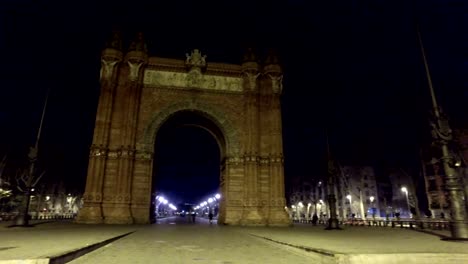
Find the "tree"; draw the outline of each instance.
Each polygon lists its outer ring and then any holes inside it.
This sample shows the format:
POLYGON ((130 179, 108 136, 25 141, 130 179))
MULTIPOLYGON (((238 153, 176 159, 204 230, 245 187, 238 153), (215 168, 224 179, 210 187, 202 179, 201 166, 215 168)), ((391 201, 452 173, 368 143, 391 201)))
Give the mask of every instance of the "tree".
POLYGON ((45 173, 45 170, 40 174, 36 174, 35 166, 35 162, 37 158, 37 147, 31 147, 29 155, 30 163, 30 167, 27 169, 20 169, 17 171, 15 179, 17 184, 17 188, 20 192, 24 193, 23 208, 22 213, 20 210, 20 214, 16 220, 16 225, 25 226, 29 226, 29 207, 31 198, 31 194, 34 190, 34 188, 45 173))
POLYGON ((0 163, 0 200, 7 197, 11 196, 12 194, 11 186, 8 178, 3 174, 6 164, 6 158, 7 156, 5 155, 0 163))

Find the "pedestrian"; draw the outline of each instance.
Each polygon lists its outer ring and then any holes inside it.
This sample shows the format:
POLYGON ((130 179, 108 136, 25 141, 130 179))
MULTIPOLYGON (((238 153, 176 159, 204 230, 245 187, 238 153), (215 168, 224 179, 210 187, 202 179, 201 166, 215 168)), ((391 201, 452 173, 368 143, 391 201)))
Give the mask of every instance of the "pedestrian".
POLYGON ((213 213, 211 212, 210 211, 208 216, 209 218, 209 222, 211 225, 213 218, 213 213))
POLYGON ((313 225, 316 225, 317 224, 318 218, 317 214, 314 213, 313 218, 312 216, 312 221, 313 225))
POLYGON ((196 213, 197 212, 192 212, 192 219, 193 223, 195 223, 196 213))

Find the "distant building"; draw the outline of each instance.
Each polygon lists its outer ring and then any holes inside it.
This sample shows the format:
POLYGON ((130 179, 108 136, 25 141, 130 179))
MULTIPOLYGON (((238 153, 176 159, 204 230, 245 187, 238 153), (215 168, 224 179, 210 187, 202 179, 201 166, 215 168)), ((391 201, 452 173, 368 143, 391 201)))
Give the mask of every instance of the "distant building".
POLYGON ((370 166, 341 166, 341 176, 338 184, 339 188, 338 193, 338 206, 339 210, 338 215, 342 217, 352 217, 353 213, 356 218, 363 218, 375 216, 381 216, 380 200, 379 197, 374 169, 370 166))
POLYGON ((415 187, 413 181, 409 175, 405 171, 401 169, 394 168, 388 170, 388 177, 390 181, 392 194, 391 209, 392 216, 396 216, 397 213, 401 217, 408 218, 413 217, 412 212, 416 212, 416 194, 415 187))
POLYGON ((291 219, 304 220, 310 220, 314 214, 317 214, 318 218, 327 216, 326 197, 326 191, 325 184, 323 180, 315 180, 300 178, 301 177, 293 179, 293 185, 291 189, 291 193, 288 198, 289 203, 289 211, 291 219))

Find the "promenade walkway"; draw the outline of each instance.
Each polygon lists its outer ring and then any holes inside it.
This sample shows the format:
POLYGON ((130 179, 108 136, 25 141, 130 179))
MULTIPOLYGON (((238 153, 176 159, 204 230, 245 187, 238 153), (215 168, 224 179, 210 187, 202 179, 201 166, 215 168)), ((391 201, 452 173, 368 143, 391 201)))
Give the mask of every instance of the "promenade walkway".
POLYGON ((4 223, 0 223, 0 264, 25 263, 69 263, 73 264, 86 263, 112 264, 127 263, 214 263, 220 264, 251 263, 375 263, 468 263, 468 243, 464 242, 442 241, 439 236, 406 229, 398 229, 371 227, 347 227, 342 230, 324 231, 323 226, 297 225, 286 228, 237 227, 210 225, 206 219, 197 218, 196 223, 191 223, 188 219, 180 217, 172 217, 165 219, 161 219, 155 225, 78 225, 70 221, 36 222, 36 226, 27 228, 17 227, 9 227, 4 223))

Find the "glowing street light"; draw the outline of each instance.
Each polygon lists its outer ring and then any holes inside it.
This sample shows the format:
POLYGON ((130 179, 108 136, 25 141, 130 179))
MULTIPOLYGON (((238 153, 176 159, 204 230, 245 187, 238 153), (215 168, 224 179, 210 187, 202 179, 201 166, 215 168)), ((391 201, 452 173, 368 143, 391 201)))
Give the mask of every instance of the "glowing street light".
POLYGON ((352 215, 352 197, 349 193, 346 197, 349 201, 350 207, 349 205, 350 215, 352 215))
POLYGON ((402 192, 405 193, 407 206, 408 214, 408 216, 411 218, 412 217, 410 207, 408 195, 408 190, 407 188, 403 186, 401 189, 402 192))
POLYGON ((221 197, 221 195, 220 194, 216 194, 215 197, 215 198, 219 200, 221 197))
POLYGON ((211 203, 215 200, 213 198, 209 198, 208 201, 208 203, 211 203))

